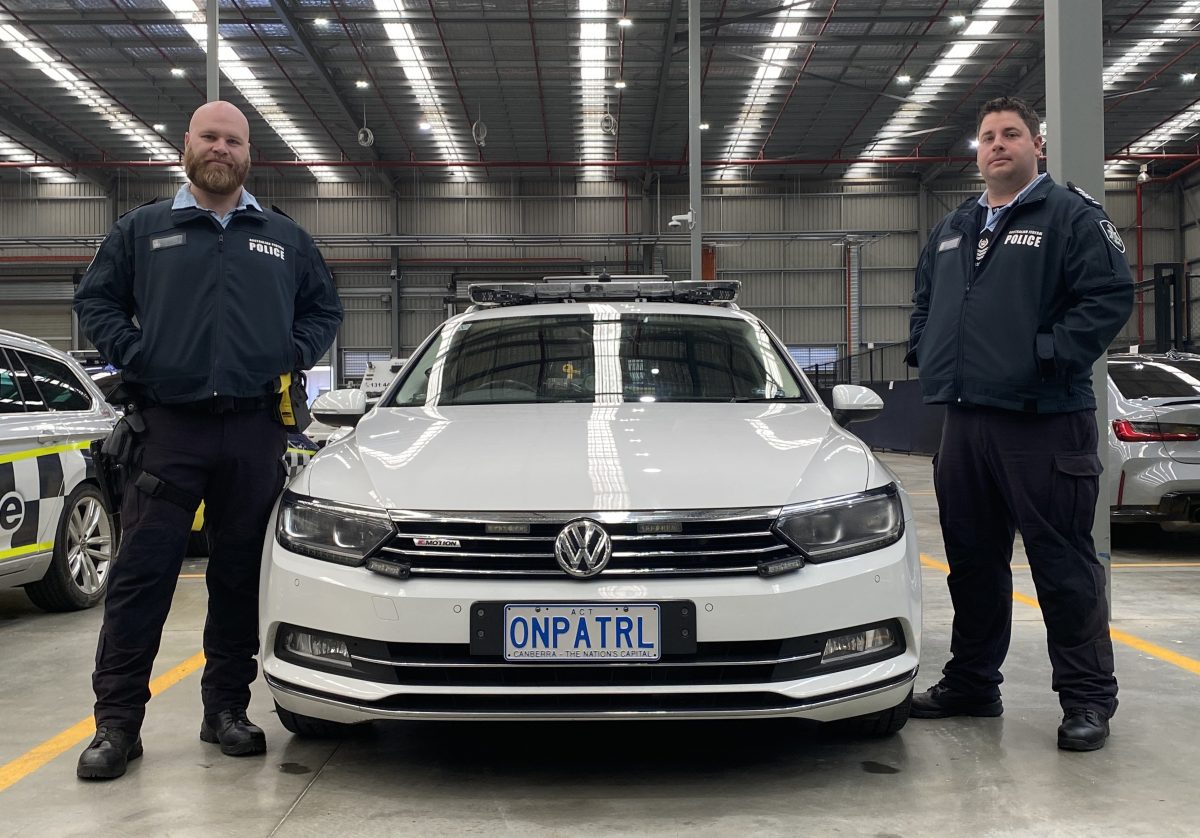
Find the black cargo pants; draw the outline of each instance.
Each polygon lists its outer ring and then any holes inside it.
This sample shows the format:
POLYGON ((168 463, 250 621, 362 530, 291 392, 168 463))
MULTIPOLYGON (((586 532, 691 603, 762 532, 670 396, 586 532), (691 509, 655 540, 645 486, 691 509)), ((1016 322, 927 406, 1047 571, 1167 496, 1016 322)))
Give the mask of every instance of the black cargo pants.
POLYGON ((1053 681, 1061 706, 1092 708, 1112 715, 1117 706, 1112 645, 1109 633, 1104 568, 1097 559, 1091 533, 1101 470, 1094 410, 1042 415, 995 409, 948 406, 938 455, 934 458, 934 481, 950 574, 948 584, 954 608, 951 656, 943 671, 945 686, 986 699, 999 697, 1000 669, 1009 648, 1012 611, 1011 560, 1015 531, 1020 530, 1047 631, 1053 681))
MULTIPOLYGON (((138 441, 142 469, 195 498, 203 498, 211 548, 207 568, 208 610, 203 639, 206 662, 201 684, 203 706, 206 714, 250 703, 250 685, 257 677, 257 611, 260 563, 268 517, 284 483, 286 434, 269 407, 217 413, 190 408, 159 405, 143 410, 146 428, 138 441)), ((129 484, 122 506, 122 537, 119 553, 111 568, 93 679, 96 723, 139 731, 150 695, 149 680, 189 538, 194 513, 160 496, 151 496, 129 484)))

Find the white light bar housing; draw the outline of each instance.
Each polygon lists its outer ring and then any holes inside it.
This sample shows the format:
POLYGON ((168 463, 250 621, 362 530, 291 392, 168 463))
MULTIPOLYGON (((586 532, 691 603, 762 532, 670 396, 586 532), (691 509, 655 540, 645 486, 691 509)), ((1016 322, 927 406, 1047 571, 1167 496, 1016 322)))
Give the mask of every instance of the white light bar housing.
POLYGON ((468 287, 468 295, 472 303, 481 306, 503 306, 548 303, 603 301, 619 301, 642 302, 652 301, 703 304, 731 304, 735 302, 741 286, 740 281, 730 280, 705 281, 687 280, 672 281, 663 275, 614 275, 607 278, 594 276, 548 277, 542 282, 517 282, 473 284, 468 287))

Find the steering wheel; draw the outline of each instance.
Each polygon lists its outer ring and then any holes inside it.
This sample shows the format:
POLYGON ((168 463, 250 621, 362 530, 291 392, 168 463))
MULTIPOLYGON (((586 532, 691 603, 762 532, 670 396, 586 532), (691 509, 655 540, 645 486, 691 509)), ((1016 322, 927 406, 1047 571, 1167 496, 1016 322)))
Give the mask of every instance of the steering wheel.
POLYGON ((526 383, 511 379, 495 379, 479 386, 474 390, 503 389, 513 389, 536 394, 538 392, 536 388, 526 383))

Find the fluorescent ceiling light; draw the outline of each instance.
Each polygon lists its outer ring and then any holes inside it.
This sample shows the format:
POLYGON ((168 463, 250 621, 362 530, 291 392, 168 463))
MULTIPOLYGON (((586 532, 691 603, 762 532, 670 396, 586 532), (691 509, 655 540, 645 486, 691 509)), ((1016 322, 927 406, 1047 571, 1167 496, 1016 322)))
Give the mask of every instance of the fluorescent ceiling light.
MULTIPOLYGON (((400 63, 425 122, 429 123, 433 143, 445 161, 459 162, 467 158, 464 151, 455 138, 444 102, 434 86, 432 73, 425 62, 412 26, 405 19, 407 10, 401 0, 371 0, 381 18, 395 56, 400 63)), ((466 181, 472 179, 471 170, 461 166, 451 166, 446 170, 456 178, 466 181)))
POLYGON ((633 21, 627 17, 622 17, 617 20, 617 25, 621 27, 629 27, 633 25, 633 21))
POLYGON ((171 75, 175 77, 180 78, 185 75, 185 71, 183 68, 175 67, 170 70, 171 75))
MULTIPOLYGON (((971 11, 973 19, 962 31, 963 40, 953 43, 926 72, 907 97, 909 101, 901 105, 866 146, 862 156, 890 156, 902 153, 901 147, 912 143, 912 136, 898 136, 918 129, 925 119, 925 106, 936 100, 943 90, 966 65, 966 61, 977 52, 981 44, 967 40, 969 36, 991 34, 999 24, 996 15, 1013 5, 1013 0, 984 0, 971 11)), ((845 176, 851 178, 872 176, 881 164, 863 162, 850 165, 845 176)))
MULTIPOLYGON (((178 159, 178 153, 170 146, 164 143, 142 123, 123 110, 94 84, 78 76, 75 71, 57 59, 36 41, 30 38, 14 26, 0 24, 0 44, 9 48, 106 121, 111 129, 123 135, 127 140, 137 145, 152 158, 178 159)), ((36 176, 56 180, 73 179, 52 167, 37 167, 36 176)), ((35 154, 31 150, 17 144, 17 154, 35 154)), ((38 157, 34 156, 17 162, 35 162, 38 157)))
MULTIPOLYGON (((609 112, 607 101, 607 87, 608 69, 606 65, 609 42, 609 31, 607 23, 585 18, 608 18, 608 0, 577 0, 577 7, 582 19, 579 31, 580 88, 579 123, 580 127, 578 151, 582 162, 608 160, 615 154, 616 122, 609 112)), ((585 167, 581 171, 581 180, 601 180, 609 178, 606 169, 585 167)), ((613 86, 618 89, 625 88, 624 80, 616 80, 613 86)))
MULTIPOLYGON (((758 67, 754 78, 744 96, 741 108, 727 135, 729 140, 722 155, 728 161, 757 154, 763 141, 766 108, 784 73, 784 64, 796 54, 795 45, 779 41, 767 43, 760 54, 763 64, 758 67)), ((799 36, 810 2, 795 3, 780 12, 772 29, 771 38, 778 39, 794 38, 799 36)), ((743 175, 735 166, 727 165, 719 170, 718 179, 735 179, 743 175)))
POLYGON ((1111 89, 1172 39, 1170 35, 1187 33, 1196 26, 1196 16, 1200 14, 1200 0, 1190 0, 1175 6, 1166 19, 1155 28, 1156 37, 1139 41, 1132 46, 1102 74, 1102 83, 1105 90, 1111 89))
MULTIPOLYGON (((302 160, 307 156, 301 149, 311 150, 315 145, 312 137, 297 126, 284 107, 268 92, 264 83, 230 44, 218 35, 217 44, 217 56, 222 73, 230 80, 247 101, 297 157, 302 160)), ((208 33, 201 5, 204 0, 160 0, 173 13, 182 27, 205 53, 209 53, 208 33)), ((327 167, 306 167, 318 181, 341 181, 358 177, 352 170, 334 170, 327 167)), ((333 156, 332 149, 322 145, 328 152, 322 156, 333 156)))

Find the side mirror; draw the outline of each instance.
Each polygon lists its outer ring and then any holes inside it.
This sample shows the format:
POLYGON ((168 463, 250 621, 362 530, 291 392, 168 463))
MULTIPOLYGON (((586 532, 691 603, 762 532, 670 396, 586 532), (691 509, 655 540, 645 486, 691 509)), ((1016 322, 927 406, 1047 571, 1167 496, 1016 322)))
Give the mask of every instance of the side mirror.
POLYGON ((844 426, 856 421, 866 421, 876 418, 883 408, 883 401, 880 396, 868 388, 858 385, 843 385, 834 386, 832 393, 832 412, 834 420, 840 425, 844 426))
POLYGON ((366 396, 360 389, 343 389, 328 392, 318 396, 311 406, 311 412, 316 419, 324 424, 341 427, 354 427, 367 411, 366 396))

